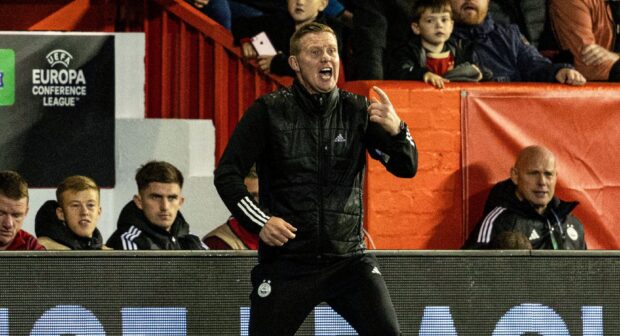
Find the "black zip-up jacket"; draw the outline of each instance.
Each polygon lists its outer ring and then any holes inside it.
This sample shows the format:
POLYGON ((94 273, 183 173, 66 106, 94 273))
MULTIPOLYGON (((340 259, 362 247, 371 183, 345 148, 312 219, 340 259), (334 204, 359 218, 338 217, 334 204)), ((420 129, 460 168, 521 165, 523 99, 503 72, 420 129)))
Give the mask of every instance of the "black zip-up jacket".
POLYGON ((149 222, 142 210, 137 207, 132 200, 121 210, 117 225, 117 230, 111 235, 106 244, 110 248, 121 250, 202 250, 207 248, 198 237, 189 233, 189 225, 179 210, 169 232, 149 222))
POLYGON ((413 177, 417 169, 417 150, 406 126, 398 135, 392 137, 377 124, 369 121, 366 98, 339 89, 323 94, 311 95, 296 79, 292 86, 261 97, 247 110, 234 132, 215 172, 215 184, 219 194, 233 215, 250 231, 259 232, 271 215, 280 217, 297 228, 296 237, 281 247, 269 247, 261 241, 259 248, 260 261, 281 256, 315 258, 325 256, 347 256, 362 253, 365 248, 362 229, 363 219, 362 193, 367 151, 373 158, 381 161, 392 174, 401 177, 413 177), (260 206, 254 202, 243 183, 244 177, 255 161, 257 166, 260 206))
POLYGON ((519 200, 515 193, 516 187, 511 180, 507 179, 495 185, 492 189, 485 205, 485 215, 466 241, 464 248, 469 249, 477 249, 496 248, 496 239, 501 233, 511 231, 520 233, 529 239, 533 249, 554 249, 552 234, 556 242, 557 249, 574 250, 580 250, 587 249, 583 224, 575 217, 571 213, 578 204, 577 202, 566 202, 554 197, 551 201, 542 215, 535 211, 529 202, 519 200))
POLYGON ((56 208, 60 206, 56 200, 47 200, 37 212, 35 219, 35 233, 38 238, 42 238, 46 237, 72 250, 99 250, 103 248, 103 239, 99 230, 96 227, 91 238, 80 237, 73 232, 67 225, 57 218, 56 213, 56 208))

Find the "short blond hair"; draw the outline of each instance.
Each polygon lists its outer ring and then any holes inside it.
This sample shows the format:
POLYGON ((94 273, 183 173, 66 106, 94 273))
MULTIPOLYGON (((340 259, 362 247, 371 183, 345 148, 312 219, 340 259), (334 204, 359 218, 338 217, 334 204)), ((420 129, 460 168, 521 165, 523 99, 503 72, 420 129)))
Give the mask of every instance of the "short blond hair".
POLYGON ((56 197, 59 204, 61 207, 63 204, 62 195, 64 192, 69 190, 77 192, 87 190, 96 190, 98 199, 100 196, 100 189, 94 180, 89 177, 85 176, 77 175, 67 177, 57 188, 56 191, 56 197))
POLYGON ((326 25, 320 23, 314 22, 310 22, 300 27, 292 36, 290 40, 290 55, 298 56, 301 51, 300 41, 305 35, 313 33, 320 33, 325 32, 330 33, 336 37, 336 35, 332 28, 326 25))

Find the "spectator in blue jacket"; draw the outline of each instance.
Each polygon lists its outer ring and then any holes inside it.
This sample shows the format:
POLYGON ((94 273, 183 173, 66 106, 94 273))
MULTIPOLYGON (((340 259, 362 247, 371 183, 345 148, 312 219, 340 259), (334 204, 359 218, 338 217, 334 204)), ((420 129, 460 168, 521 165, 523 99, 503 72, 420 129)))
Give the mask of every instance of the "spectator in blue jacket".
POLYGON ((453 35, 460 43, 467 46, 476 55, 478 64, 492 71, 494 81, 507 82, 557 82, 572 85, 583 85, 586 81, 585 77, 577 71, 569 64, 552 64, 550 60, 541 55, 523 36, 516 25, 507 25, 496 23, 488 14, 489 0, 451 0, 455 24, 453 35))

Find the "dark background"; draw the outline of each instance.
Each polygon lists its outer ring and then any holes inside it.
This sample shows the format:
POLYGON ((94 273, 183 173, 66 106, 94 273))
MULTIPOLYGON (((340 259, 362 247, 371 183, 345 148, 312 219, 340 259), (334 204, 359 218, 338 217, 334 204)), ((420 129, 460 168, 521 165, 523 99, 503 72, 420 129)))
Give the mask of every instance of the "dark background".
MULTIPOLYGON (((107 35, 92 36, 68 35, 51 35, 23 34, 21 35, 0 35, 0 48, 14 49, 16 57, 16 89, 14 106, 0 106, 0 170, 14 170, 23 175, 31 187, 40 188, 54 188, 67 176, 78 174, 91 177, 102 187, 113 187, 115 182, 114 163, 114 118, 115 114, 114 59, 114 37, 107 35), (43 96, 32 94, 32 69, 52 69, 46 60, 47 53, 57 49, 64 49, 74 57, 67 69, 82 69, 86 78, 87 95, 80 97, 75 107, 55 107, 43 106, 43 96)), ((66 69, 61 65, 56 65, 54 69, 66 69)))

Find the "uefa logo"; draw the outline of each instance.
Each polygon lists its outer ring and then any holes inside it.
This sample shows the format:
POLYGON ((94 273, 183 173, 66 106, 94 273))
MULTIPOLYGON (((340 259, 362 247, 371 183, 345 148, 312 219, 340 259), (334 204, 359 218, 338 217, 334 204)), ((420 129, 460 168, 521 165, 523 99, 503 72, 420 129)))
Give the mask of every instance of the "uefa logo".
POLYGON ((47 62, 49 63, 52 68, 56 65, 59 64, 63 65, 66 68, 68 68, 71 61, 72 61, 73 57, 70 53, 64 50, 60 49, 56 49, 48 53, 46 57, 47 62))
POLYGON ((50 107, 75 107, 82 97, 87 96, 87 83, 85 74, 82 69, 73 69, 69 66, 76 66, 73 63, 74 58, 72 54, 65 50, 61 49, 54 49, 45 56, 45 61, 49 64, 49 68, 37 69, 32 69, 32 94, 41 97, 43 106, 50 107))

